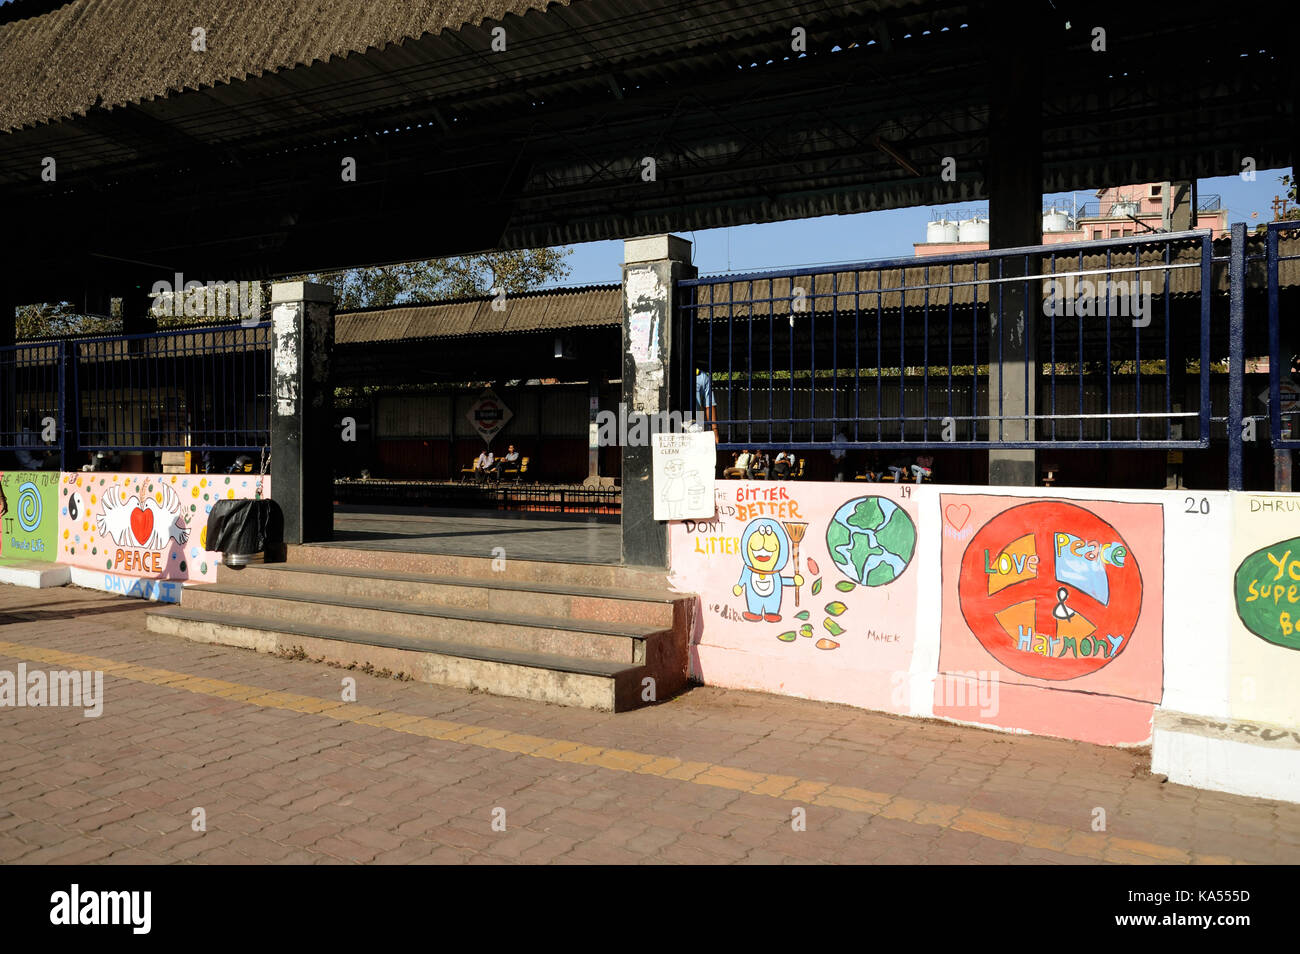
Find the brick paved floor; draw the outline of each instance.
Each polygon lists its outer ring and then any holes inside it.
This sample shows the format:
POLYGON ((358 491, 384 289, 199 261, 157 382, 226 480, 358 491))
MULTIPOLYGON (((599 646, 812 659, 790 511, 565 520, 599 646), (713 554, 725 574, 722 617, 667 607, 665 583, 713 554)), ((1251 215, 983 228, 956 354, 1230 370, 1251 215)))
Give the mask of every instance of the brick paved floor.
POLYGON ((1147 773, 1147 753, 1001 734, 759 694, 699 688, 661 706, 615 716, 434 687, 147 633, 141 603, 70 588, 40 592, 0 585, 0 670, 105 668, 104 709, 99 719, 72 708, 0 708, 0 861, 25 863, 302 862, 808 863, 813 862, 1300 862, 1300 807, 1166 785, 1147 773), (340 701, 343 677, 356 678, 357 702, 340 701), (1106 810, 1106 831, 1092 831, 1095 807, 1106 810), (206 832, 191 829, 194 809, 205 811, 206 832), (796 807, 806 814, 806 832, 791 826, 796 807), (493 830, 493 810, 504 809, 505 831, 493 830))

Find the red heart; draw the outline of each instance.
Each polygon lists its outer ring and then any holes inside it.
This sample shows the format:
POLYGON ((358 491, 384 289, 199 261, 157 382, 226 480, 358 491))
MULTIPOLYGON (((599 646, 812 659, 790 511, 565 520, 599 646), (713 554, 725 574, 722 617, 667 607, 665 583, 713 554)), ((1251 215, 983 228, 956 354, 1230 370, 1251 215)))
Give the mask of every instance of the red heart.
POLYGON ((152 511, 141 508, 137 508, 132 511, 130 518, 131 529, 138 542, 143 546, 150 538, 152 533, 154 518, 152 511))
POLYGON ((945 516, 950 525, 956 530, 960 531, 965 525, 971 514, 971 507, 966 504, 949 504, 945 509, 945 516))

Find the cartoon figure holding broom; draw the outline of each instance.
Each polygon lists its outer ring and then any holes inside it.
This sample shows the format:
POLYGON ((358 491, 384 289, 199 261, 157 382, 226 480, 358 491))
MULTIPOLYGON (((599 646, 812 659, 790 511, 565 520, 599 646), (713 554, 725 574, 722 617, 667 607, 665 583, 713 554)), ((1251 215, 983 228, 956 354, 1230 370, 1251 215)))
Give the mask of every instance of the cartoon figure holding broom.
POLYGON ((795 569, 794 576, 784 577, 780 575, 790 558, 792 547, 789 535, 781 524, 768 518, 758 518, 748 523, 741 540, 741 552, 744 565, 737 583, 732 589, 735 596, 745 596, 746 610, 742 615, 745 620, 776 622, 781 620, 780 614, 783 586, 787 584, 796 586, 796 598, 804 579, 795 569))

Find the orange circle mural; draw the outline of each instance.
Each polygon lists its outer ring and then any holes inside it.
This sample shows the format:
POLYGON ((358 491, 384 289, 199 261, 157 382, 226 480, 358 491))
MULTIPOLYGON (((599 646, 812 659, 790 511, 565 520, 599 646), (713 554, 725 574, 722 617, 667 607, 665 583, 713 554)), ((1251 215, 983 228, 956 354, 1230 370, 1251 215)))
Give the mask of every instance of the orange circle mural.
POLYGON ((1012 507, 988 521, 970 541, 961 559, 957 593, 963 617, 980 644, 1006 668, 1026 676, 1050 680, 1069 680, 1099 671, 1127 648, 1140 614, 1143 588, 1140 568, 1127 543, 1113 526, 1079 505, 1049 500, 1012 507))

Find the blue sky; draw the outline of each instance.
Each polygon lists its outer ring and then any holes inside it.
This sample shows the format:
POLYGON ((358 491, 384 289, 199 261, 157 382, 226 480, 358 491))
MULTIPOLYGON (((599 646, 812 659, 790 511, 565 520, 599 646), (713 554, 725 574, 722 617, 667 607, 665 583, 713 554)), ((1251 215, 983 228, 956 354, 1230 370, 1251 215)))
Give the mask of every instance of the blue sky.
MULTIPOLYGON (((695 264, 703 274, 861 261, 912 255, 914 242, 923 241, 931 207, 923 207, 679 233, 694 243, 695 264)), ((1254 182, 1244 182, 1239 175, 1199 180, 1198 197, 1219 194, 1229 211, 1228 222, 1246 221, 1250 226, 1272 220, 1272 198, 1285 192, 1278 178, 1290 169, 1258 171, 1254 182)), ((568 260, 573 272, 559 284, 573 285, 619 282, 623 248, 621 240, 578 244, 568 260)), ((1080 204, 1096 199, 1092 191, 1075 193, 1080 204)), ((987 208, 987 202, 965 202, 961 208, 987 208)), ((1058 194, 1068 204, 1072 193, 1058 194)))

